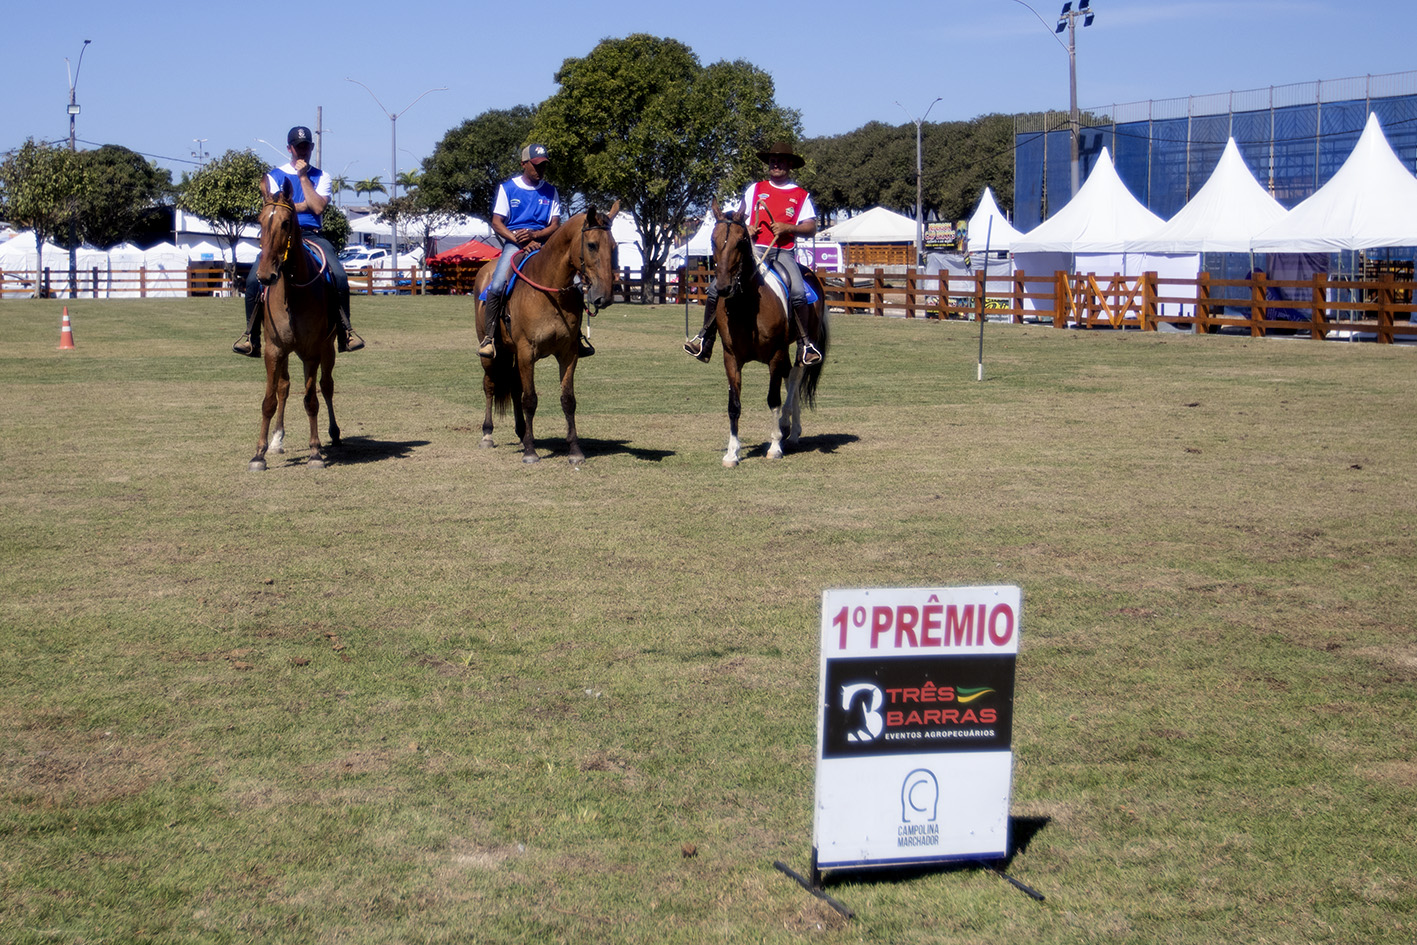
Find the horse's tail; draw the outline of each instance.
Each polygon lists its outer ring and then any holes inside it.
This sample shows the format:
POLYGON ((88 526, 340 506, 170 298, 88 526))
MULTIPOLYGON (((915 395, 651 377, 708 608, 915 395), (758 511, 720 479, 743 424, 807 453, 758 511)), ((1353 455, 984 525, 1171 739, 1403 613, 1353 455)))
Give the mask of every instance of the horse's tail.
POLYGON ((813 365, 804 367, 799 390, 802 402, 814 410, 816 391, 828 353, 830 345, 830 335, 829 320, 824 306, 818 329, 816 343, 824 359, 813 365))
POLYGON ((505 416, 512 404, 513 398, 519 395, 520 378, 512 353, 499 338, 496 354, 487 373, 493 382, 493 394, 494 410, 497 416, 505 416))

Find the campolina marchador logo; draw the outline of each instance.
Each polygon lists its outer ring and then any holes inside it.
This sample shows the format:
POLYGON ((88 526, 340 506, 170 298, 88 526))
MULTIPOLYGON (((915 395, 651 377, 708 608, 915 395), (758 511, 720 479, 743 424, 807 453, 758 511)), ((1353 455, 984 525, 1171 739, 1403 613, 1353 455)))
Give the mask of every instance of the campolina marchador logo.
POLYGON ((1011 743, 1014 655, 982 655, 900 660, 866 658, 835 660, 828 664, 826 686, 827 697, 824 758, 934 752, 1007 750, 1011 743))

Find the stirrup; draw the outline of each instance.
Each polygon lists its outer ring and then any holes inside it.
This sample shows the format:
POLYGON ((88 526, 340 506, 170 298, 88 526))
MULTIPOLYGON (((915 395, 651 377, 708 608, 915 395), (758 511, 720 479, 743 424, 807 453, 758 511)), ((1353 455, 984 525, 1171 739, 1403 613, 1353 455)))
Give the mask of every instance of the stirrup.
POLYGON ((587 358, 595 354, 595 349, 584 335, 580 335, 578 341, 579 347, 578 358, 587 358))
POLYGON ((493 335, 490 334, 482 340, 479 346, 478 351, 479 356, 489 358, 494 357, 496 352, 495 339, 493 335))
POLYGON ((253 343, 249 333, 242 335, 233 345, 232 348, 233 352, 244 356, 253 357, 258 357, 260 354, 259 348, 253 343))
POLYGON ((685 342, 683 346, 684 350, 699 361, 706 363, 711 359, 711 349, 707 348, 704 335, 702 333, 685 342))
POLYGON ((809 340, 804 339, 799 344, 799 360, 805 366, 812 366, 818 364, 823 360, 823 356, 819 349, 809 340))
POLYGON ((358 351, 362 349, 366 346, 364 340, 351 329, 343 333, 339 341, 338 349, 341 353, 358 351))

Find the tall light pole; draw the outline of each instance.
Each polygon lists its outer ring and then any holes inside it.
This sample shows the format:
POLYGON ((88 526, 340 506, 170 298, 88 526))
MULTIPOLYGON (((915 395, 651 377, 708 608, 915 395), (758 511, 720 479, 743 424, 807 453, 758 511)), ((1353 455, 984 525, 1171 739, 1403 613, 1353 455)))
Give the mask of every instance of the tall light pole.
MULTIPOLYGON (((347 81, 353 82, 365 88, 391 122, 391 152, 390 197, 391 201, 397 197, 397 158, 396 125, 398 117, 406 112, 423 97, 435 91, 447 91, 446 87, 431 88, 420 94, 400 112, 390 113, 369 87, 363 83, 348 77, 347 81)), ((392 256, 395 274, 398 268, 398 232, 397 215, 391 215, 392 243, 392 256)))
POLYGON ((1084 18, 1084 27, 1093 24, 1094 16, 1090 9, 1090 0, 1081 0, 1075 11, 1071 0, 1064 3, 1055 31, 1055 36, 1067 28, 1069 39, 1067 45, 1069 60, 1070 90, 1070 159, 1072 196, 1076 195, 1080 186, 1079 151, 1080 122, 1077 101, 1076 58, 1076 21, 1079 16, 1084 18))
POLYGON ((197 139, 192 139, 196 147, 192 152, 192 157, 197 161, 199 171, 203 168, 206 160, 209 155, 205 148, 205 143, 210 139, 199 138, 197 139))
MULTIPOLYGON (((69 99, 67 110, 70 125, 69 140, 71 153, 76 153, 76 118, 80 111, 80 107, 76 101, 76 84, 84 52, 92 40, 85 39, 72 74, 69 78, 69 99)), ((73 211, 70 213, 69 230, 69 268, 70 298, 76 298, 77 285, 76 258, 77 241, 76 222, 73 211)), ((66 56, 66 72, 69 63, 66 56)))
MULTIPOLYGON (((1084 27, 1092 25, 1094 15, 1090 9, 1090 0, 1080 0, 1077 10, 1073 9, 1072 0, 1068 0, 1064 4, 1055 28, 1053 28, 1054 38, 1067 53, 1069 58, 1070 110, 1070 153, 1071 195, 1075 196, 1080 186, 1079 149, 1080 123, 1077 103, 1076 52, 1075 36, 1076 30, 1076 19, 1080 16, 1084 18, 1084 27), (1069 42, 1065 44, 1058 36, 1066 29, 1069 33, 1069 42)), ((1032 6, 1022 0, 1013 0, 1029 9, 1045 27, 1049 26, 1032 6)))
POLYGON ((917 188, 916 211, 916 239, 915 243, 916 255, 916 266, 920 266, 923 250, 923 198, 922 175, 923 170, 922 153, 922 125, 935 104, 943 99, 938 96, 927 108, 923 116, 917 120, 897 101, 895 102, 915 125, 916 129, 916 178, 917 188))

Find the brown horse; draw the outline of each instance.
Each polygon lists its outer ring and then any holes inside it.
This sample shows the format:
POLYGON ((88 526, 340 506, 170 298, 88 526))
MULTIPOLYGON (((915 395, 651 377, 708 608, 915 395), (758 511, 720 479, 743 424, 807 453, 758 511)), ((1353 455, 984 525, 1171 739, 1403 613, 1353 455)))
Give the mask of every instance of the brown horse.
MULTIPOLYGON (((728 381, 730 434, 723 464, 730 469, 739 463, 740 442, 738 436, 743 365, 755 361, 767 364, 770 376, 767 403, 773 415, 773 429, 767 457, 780 458, 783 454, 782 441, 795 446, 801 434, 801 401, 815 407, 815 394, 824 361, 808 366, 792 363, 789 351, 795 336, 789 317, 786 287, 779 296, 768 283, 755 254, 743 213, 724 213, 715 201, 712 206, 716 222, 712 234, 718 295, 716 322, 723 349, 723 359, 728 381), (782 380, 788 379, 786 406, 782 398, 782 380)), ((803 277, 817 296, 805 329, 825 357, 830 337, 821 286, 812 270, 804 268, 803 277)))
POLYGON ((317 251, 303 244, 288 181, 277 195, 270 192, 264 177, 261 186, 264 202, 260 212, 260 256, 255 268, 258 281, 262 284, 263 354, 266 372, 266 384, 256 453, 248 465, 252 471, 265 470, 267 449, 283 454, 285 406, 290 386, 288 359, 293 352, 303 364, 305 385, 304 404, 309 420, 310 434, 308 467, 319 468, 325 464, 317 427, 318 401, 315 386, 317 368, 320 372, 319 387, 329 413, 329 435, 332 445, 340 445, 340 435, 332 406, 333 384, 332 373, 336 357, 335 334, 328 315, 327 293, 334 290, 325 284, 326 263, 317 251), (270 431, 272 417, 277 419, 274 435, 270 431))
MULTIPOLYGON (((576 465, 585 459, 578 440, 575 421, 574 373, 579 355, 582 311, 593 314, 613 303, 616 245, 609 227, 620 208, 617 200, 606 214, 592 207, 563 223, 536 254, 520 260, 507 302, 508 319, 498 326, 495 356, 483 359, 486 405, 481 446, 493 447, 493 409, 504 415, 509 404, 514 408, 516 432, 521 441, 525 464, 540 461, 534 449, 533 422, 538 402, 533 372, 536 361, 553 355, 559 364, 561 405, 567 421, 567 448, 569 461, 576 465)), ((484 266, 476 278, 474 297, 479 298, 494 273, 494 266, 484 266)), ((476 302, 476 329, 478 338, 485 336, 485 305, 476 302)))

